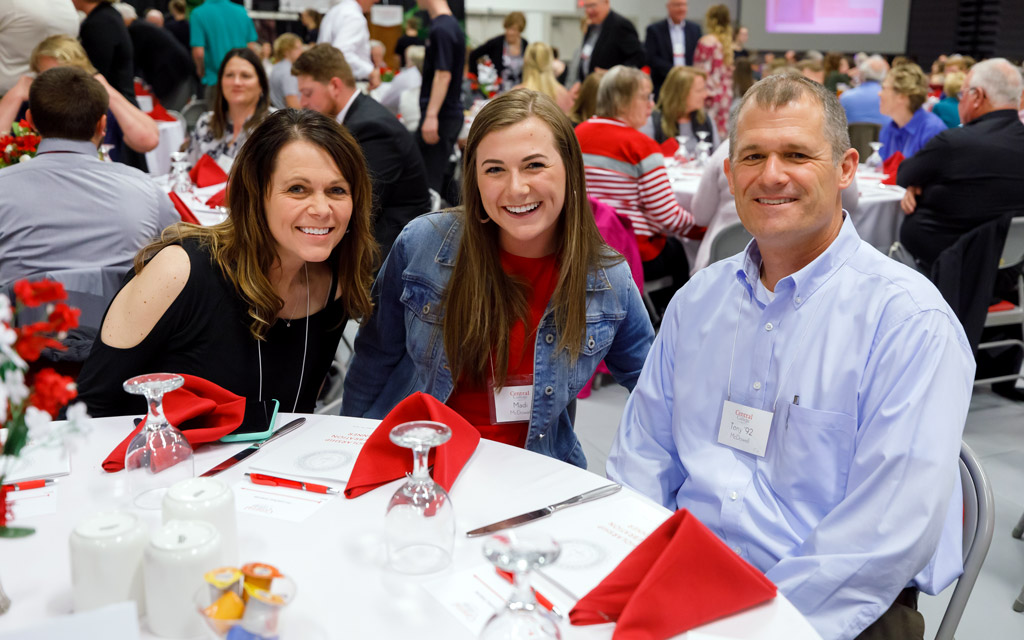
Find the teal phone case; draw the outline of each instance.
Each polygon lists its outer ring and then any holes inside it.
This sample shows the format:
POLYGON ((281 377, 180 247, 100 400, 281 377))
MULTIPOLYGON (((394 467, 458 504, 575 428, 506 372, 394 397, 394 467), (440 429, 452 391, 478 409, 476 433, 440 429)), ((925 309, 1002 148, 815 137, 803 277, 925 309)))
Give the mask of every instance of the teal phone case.
POLYGON ((268 429, 265 431, 259 432, 231 433, 220 438, 220 442, 228 443, 254 441, 266 439, 272 435, 278 414, 279 408, 279 402, 273 399, 273 412, 270 418, 268 429))

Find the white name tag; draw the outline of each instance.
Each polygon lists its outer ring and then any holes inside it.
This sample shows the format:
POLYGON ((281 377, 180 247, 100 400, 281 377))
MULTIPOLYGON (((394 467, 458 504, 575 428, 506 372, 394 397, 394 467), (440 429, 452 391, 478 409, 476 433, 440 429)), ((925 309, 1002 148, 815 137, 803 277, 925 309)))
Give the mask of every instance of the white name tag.
POLYGON ((532 414, 532 402, 533 388, 532 384, 511 384, 498 390, 492 388, 493 397, 492 412, 492 420, 494 424, 522 422, 529 422, 532 414))
POLYGON ((682 43, 673 43, 673 54, 676 56, 681 56, 684 54, 683 47, 682 43))
POLYGON ((765 453, 767 443, 771 428, 773 413, 768 411, 752 408, 728 400, 724 403, 718 438, 718 442, 735 449, 763 457, 765 453))
POLYGON ((582 49, 581 53, 581 57, 585 59, 589 59, 592 53, 594 46, 593 44, 585 44, 582 49))

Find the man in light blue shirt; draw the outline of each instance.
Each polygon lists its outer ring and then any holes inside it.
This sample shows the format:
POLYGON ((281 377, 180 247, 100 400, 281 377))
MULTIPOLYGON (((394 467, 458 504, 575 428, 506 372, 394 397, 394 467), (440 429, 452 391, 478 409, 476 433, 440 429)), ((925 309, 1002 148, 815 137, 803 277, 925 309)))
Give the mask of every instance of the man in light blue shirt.
POLYGON ((862 82, 860 86, 846 91, 840 97, 840 102, 845 110, 848 123, 872 123, 884 126, 891 122, 891 118, 880 111, 880 98, 881 84, 888 72, 889 66, 885 59, 877 55, 873 55, 862 63, 858 68, 861 76, 862 82))
POLYGON ((673 299, 625 412, 608 460, 608 476, 673 509, 687 508, 736 552, 766 574, 826 640, 877 637, 875 621, 907 620, 896 638, 923 637, 923 620, 916 611, 916 589, 937 594, 961 573, 961 495, 957 460, 972 387, 974 362, 961 326, 936 289, 921 275, 887 258, 860 239, 840 203, 840 192, 854 177, 858 156, 850 146, 843 111, 832 93, 801 77, 778 75, 763 79, 745 95, 732 129, 725 169, 741 221, 755 238, 745 252, 699 271, 673 299))

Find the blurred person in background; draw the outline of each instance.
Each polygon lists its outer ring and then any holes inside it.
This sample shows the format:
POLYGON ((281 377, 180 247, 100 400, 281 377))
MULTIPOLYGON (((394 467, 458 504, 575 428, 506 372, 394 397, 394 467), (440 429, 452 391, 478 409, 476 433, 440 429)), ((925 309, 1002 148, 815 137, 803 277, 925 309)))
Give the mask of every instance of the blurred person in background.
POLYGON ((707 79, 708 97, 706 105, 708 113, 717 129, 720 139, 726 135, 729 113, 733 100, 732 80, 733 70, 732 28, 729 10, 726 5, 718 4, 710 7, 705 16, 705 34, 698 42, 697 49, 694 55, 694 66, 705 72, 707 79))
POLYGON ((402 68, 406 68, 410 66, 409 62, 406 57, 406 51, 409 46, 422 46, 425 44, 423 39, 419 37, 419 31, 421 24, 420 19, 414 16, 409 16, 404 23, 404 32, 398 39, 395 46, 395 54, 399 57, 402 68))
POLYGON ((135 75, 140 77, 149 84, 154 94, 164 108, 180 111, 193 95, 192 70, 191 60, 188 52, 169 31, 144 20, 139 20, 133 7, 126 3, 118 2, 113 5, 122 16, 132 42, 134 55, 135 75))
POLYGON ((522 77, 522 83, 516 88, 525 88, 542 93, 553 99, 558 106, 566 113, 571 109, 574 101, 571 92, 557 82, 552 66, 553 56, 552 48, 544 42, 535 42, 528 45, 525 53, 522 77))
MULTIPOLYGON (((29 63, 30 53, 37 44, 51 35, 66 34, 73 37, 79 34, 79 21, 74 5, 67 0, 3 0, 0 10, 0 96, 13 88, 22 76, 29 72, 29 63)), ((10 128, 0 131, 5 134, 10 128)))
POLYGON ((268 80, 270 88, 270 105, 276 108, 300 108, 298 84, 296 78, 291 72, 292 64, 303 52, 302 40, 296 35, 292 33, 286 33, 281 35, 275 40, 273 48, 273 65, 268 80))
POLYGON ((825 87, 831 91, 836 92, 838 84, 852 85, 852 79, 848 73, 850 69, 850 62, 847 57, 838 52, 832 51, 825 55, 824 62, 825 79, 824 83, 825 87))
POLYGON ((883 143, 881 153, 883 160, 888 160, 899 152, 903 158, 910 158, 934 136, 947 128, 944 122, 937 116, 922 107, 927 99, 928 91, 927 78, 919 66, 913 63, 906 63, 893 67, 883 82, 880 94, 880 112, 893 120, 880 131, 879 141, 883 143))
POLYGON ((568 115, 575 126, 587 120, 595 114, 597 102, 597 94, 600 83, 606 71, 599 70, 589 75, 579 86, 579 90, 568 115))
POLYGON ((886 126, 892 119, 880 112, 880 100, 881 84, 889 70, 889 66, 885 59, 878 55, 872 55, 858 65, 861 84, 855 88, 844 92, 839 98, 844 109, 849 124, 866 122, 886 126))
POLYGON ((706 73, 693 67, 675 67, 669 73, 657 103, 657 108, 652 114, 655 141, 660 144, 663 154, 667 157, 672 157, 680 147, 680 138, 684 136, 685 152, 688 158, 697 158, 697 144, 700 140, 698 132, 707 133, 706 141, 712 144, 711 151, 717 148, 720 142, 717 131, 704 109, 707 96, 706 73))
POLYGON ((669 0, 666 5, 667 17, 648 26, 645 39, 646 61, 651 70, 651 75, 656 97, 660 94, 660 89, 671 69, 680 66, 692 66, 694 53, 699 39, 702 35, 701 27, 697 23, 685 19, 688 11, 688 0, 669 0))
POLYGON ((164 27, 173 34, 179 43, 189 51, 191 51, 190 36, 190 26, 186 14, 187 6, 185 0, 170 0, 168 6, 171 19, 166 21, 164 27))
POLYGON ((943 76, 943 97, 932 107, 932 113, 939 117, 949 128, 960 126, 959 107, 959 99, 958 95, 964 83, 966 75, 959 71, 943 76))
POLYGON ((471 51, 468 57, 468 68, 470 73, 478 74, 478 65, 485 56, 490 60, 501 82, 501 90, 506 92, 523 81, 524 56, 529 43, 521 36, 526 26, 525 16, 521 12, 515 11, 505 16, 503 23, 504 33, 491 39, 471 51))
POLYGON ((300 21, 306 29, 306 33, 303 39, 303 43, 308 44, 315 44, 318 40, 320 26, 324 15, 315 9, 307 8, 300 13, 300 21))

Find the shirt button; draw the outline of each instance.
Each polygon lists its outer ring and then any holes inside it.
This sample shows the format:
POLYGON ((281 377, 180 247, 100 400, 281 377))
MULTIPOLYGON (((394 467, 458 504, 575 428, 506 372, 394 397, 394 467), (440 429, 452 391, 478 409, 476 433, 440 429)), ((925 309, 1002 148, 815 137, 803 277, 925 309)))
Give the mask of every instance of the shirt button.
POLYGON ((738 499, 738 493, 735 491, 730 491, 729 496, 730 500, 734 501, 738 499))
POLYGON ((553 387, 551 386, 547 386, 544 391, 545 395, 549 396, 553 394, 553 387))
POLYGON ((761 384, 759 381, 755 381, 752 386, 756 390, 760 390, 761 388, 761 384))
POLYGON ((741 555, 741 549, 739 546, 735 546, 731 548, 737 555, 741 555))
POLYGON ((773 330, 774 326, 771 322, 767 322, 765 326, 765 330, 770 332, 771 331, 773 330))
POLYGON ((554 338, 553 334, 549 333, 545 335, 545 342, 548 344, 552 344, 554 340, 554 338))
POLYGON ((795 302, 798 304, 802 303, 802 298, 798 296, 795 298, 795 302))

